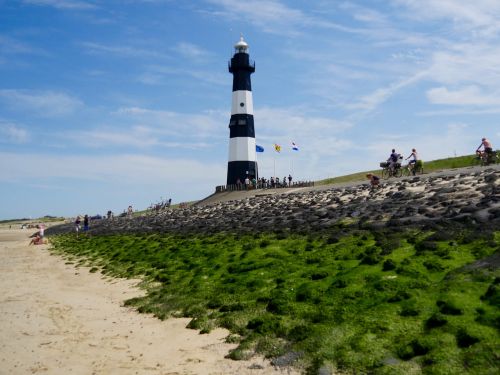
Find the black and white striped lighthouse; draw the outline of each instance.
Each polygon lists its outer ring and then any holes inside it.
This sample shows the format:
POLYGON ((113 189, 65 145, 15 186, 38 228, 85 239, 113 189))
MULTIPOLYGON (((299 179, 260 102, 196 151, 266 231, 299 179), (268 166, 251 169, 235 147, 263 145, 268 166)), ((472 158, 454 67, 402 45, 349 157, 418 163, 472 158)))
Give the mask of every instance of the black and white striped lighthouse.
POLYGON ((248 45, 241 37, 239 42, 235 44, 235 52, 229 63, 229 72, 233 74, 232 102, 230 123, 229 124, 230 133, 229 152, 227 180, 228 185, 235 184, 238 179, 243 183, 246 177, 258 179, 258 169, 256 159, 256 148, 254 124, 253 111, 253 105, 250 76, 255 70, 255 63, 250 60, 248 52, 248 45))

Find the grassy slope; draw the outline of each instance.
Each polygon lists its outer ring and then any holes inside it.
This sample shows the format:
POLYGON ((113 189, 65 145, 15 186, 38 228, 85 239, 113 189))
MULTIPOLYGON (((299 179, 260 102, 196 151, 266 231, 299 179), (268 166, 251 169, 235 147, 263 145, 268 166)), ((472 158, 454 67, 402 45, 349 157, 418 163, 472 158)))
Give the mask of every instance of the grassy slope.
POLYGON ((53 239, 54 250, 79 263, 94 267, 90 270, 121 277, 145 276, 149 283, 147 296, 127 301, 141 312, 152 313, 162 319, 171 316, 187 316, 193 318, 189 326, 206 333, 216 326, 224 326, 234 333, 228 339, 241 344, 229 356, 235 359, 246 358, 256 351, 272 358, 287 353, 302 353, 299 363, 312 374, 321 366, 332 366, 351 373, 400 374, 415 373, 438 374, 494 374, 499 372, 499 333, 500 275, 498 270, 461 271, 461 267, 499 251, 500 233, 463 232, 441 231, 437 234, 432 233, 367 231, 339 226, 327 234, 311 236, 260 234, 254 237, 223 234, 187 238, 169 235, 133 235, 105 236, 76 239, 73 235, 53 239))
MULTIPOLYGON (((424 162, 424 172, 426 173, 449 169, 465 167, 479 164, 474 154, 456 157, 436 160, 424 162)), ((369 173, 380 175, 381 169, 376 170, 360 172, 348 175, 325 179, 316 182, 316 185, 322 185, 336 183, 342 183, 366 180, 366 174, 369 173)))

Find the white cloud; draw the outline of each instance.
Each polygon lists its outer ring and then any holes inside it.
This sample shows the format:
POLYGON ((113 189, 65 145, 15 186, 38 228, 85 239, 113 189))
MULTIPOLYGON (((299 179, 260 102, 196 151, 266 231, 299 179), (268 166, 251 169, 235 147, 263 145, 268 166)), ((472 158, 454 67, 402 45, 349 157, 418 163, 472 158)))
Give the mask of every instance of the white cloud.
POLYGON ((61 92, 27 90, 5 89, 0 89, 0 102, 4 102, 9 108, 27 113, 35 114, 42 117, 54 117, 67 115, 72 113, 83 106, 83 102, 76 98, 61 92))
POLYGON ((174 50, 185 57, 186 57, 190 59, 198 59, 210 56, 210 52, 194 44, 186 42, 179 42, 174 48, 174 50))
POLYGON ((88 1, 78 0, 23 0, 23 3, 32 5, 43 6, 48 6, 64 10, 88 10, 98 8, 94 3, 88 1))
POLYGON ((407 7, 409 11, 408 16, 422 20, 448 20, 454 23, 458 32, 463 31, 467 32, 471 28, 479 29, 483 35, 489 35, 498 33, 500 26, 498 22, 500 14, 500 3, 495 0, 477 0, 470 2, 459 0, 394 0, 395 3, 407 7))
POLYGON ((145 71, 137 78, 139 82, 149 85, 161 85, 168 84, 172 76, 184 76, 187 78, 194 78, 199 82, 203 82, 212 85, 225 86, 230 84, 226 74, 219 72, 197 70, 195 69, 190 69, 160 65, 151 65, 146 67, 145 71))
POLYGON ((61 137, 71 140, 79 144, 92 148, 109 148, 122 147, 144 149, 150 150, 154 147, 185 149, 198 149, 209 148, 211 145, 205 142, 192 142, 191 137, 186 137, 179 141, 166 140, 166 138, 162 131, 144 126, 135 126, 125 131, 123 128, 109 128, 103 129, 101 128, 89 131, 73 132, 67 133, 61 137))
POLYGON ((217 137, 221 131, 227 130, 227 125, 230 116, 229 112, 221 111, 211 111, 200 114, 187 114, 163 110, 156 110, 138 107, 125 107, 117 110, 114 114, 127 121, 131 121, 135 124, 139 123, 148 127, 157 134, 180 137, 184 139, 205 138, 217 137))
POLYGON ((346 106, 351 109, 359 109, 364 110, 368 112, 373 110, 386 101, 400 90, 406 87, 414 84, 420 81, 428 75, 427 71, 421 71, 405 79, 400 80, 385 87, 378 88, 373 92, 360 98, 361 99, 357 102, 346 106))
POLYGON ((0 54, 30 54, 40 51, 22 42, 11 37, 4 35, 0 35, 0 54))
POLYGON ((127 185, 142 186, 169 186, 171 191, 173 186, 176 186, 178 196, 186 186, 194 186, 198 185, 211 192, 213 188, 223 180, 226 170, 226 165, 220 165, 203 161, 199 161, 182 158, 170 159, 134 154, 116 154, 111 156, 101 155, 75 155, 63 157, 59 155, 51 155, 36 153, 12 153, 2 152, 0 156, 0 168, 2 172, 0 176, 0 181, 16 182, 29 181, 48 182, 54 179, 73 179, 90 182, 99 183, 105 182, 111 185, 126 183, 127 185))
POLYGON ((14 124, 0 122, 0 142, 24 143, 28 141, 30 137, 27 130, 18 126, 14 124))
POLYGON ((303 28, 307 26, 320 28, 337 30, 350 33, 358 33, 363 31, 354 28, 348 27, 320 18, 311 16, 298 9, 292 8, 277 0, 258 0, 248 1, 220 0, 206 0, 206 1, 219 7, 223 10, 214 12, 214 13, 226 19, 239 20, 243 18, 256 26, 262 31, 280 35, 295 36, 303 33, 303 28))
POLYGON ((106 45, 98 43, 92 42, 82 42, 81 45, 85 49, 87 53, 92 54, 108 54, 120 56, 139 58, 160 58, 164 59, 170 57, 166 54, 153 49, 141 48, 132 46, 116 45, 106 45))
POLYGON ((485 95, 480 88, 476 86, 469 86, 452 91, 445 87, 438 87, 427 91, 427 96, 430 102, 434 104, 456 105, 461 106, 496 106, 500 105, 500 95, 496 94, 485 95))

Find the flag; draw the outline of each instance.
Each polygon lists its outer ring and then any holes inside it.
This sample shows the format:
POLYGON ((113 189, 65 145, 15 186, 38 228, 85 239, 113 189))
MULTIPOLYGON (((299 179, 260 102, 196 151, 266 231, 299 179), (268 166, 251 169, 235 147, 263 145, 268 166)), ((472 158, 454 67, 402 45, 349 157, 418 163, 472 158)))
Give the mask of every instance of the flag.
POLYGON ((274 144, 275 151, 279 153, 280 153, 281 150, 281 146, 277 144, 274 144))
POLYGON ((290 143, 292 144, 292 149, 295 151, 299 151, 299 149, 298 144, 297 146, 294 142, 290 143))
POLYGON ((264 152, 264 148, 261 146, 260 145, 256 145, 256 152, 264 152))

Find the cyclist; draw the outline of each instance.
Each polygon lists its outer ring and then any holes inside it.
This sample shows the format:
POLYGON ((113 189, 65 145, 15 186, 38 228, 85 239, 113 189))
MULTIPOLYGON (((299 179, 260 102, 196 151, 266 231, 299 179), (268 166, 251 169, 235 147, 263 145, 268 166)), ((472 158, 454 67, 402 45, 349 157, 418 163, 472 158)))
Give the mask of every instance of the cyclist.
POLYGON ((488 139, 483 137, 482 140, 481 144, 478 147, 476 151, 476 154, 480 157, 481 157, 485 154, 486 154, 486 158, 489 160, 493 152, 492 144, 491 143, 488 139), (484 147, 484 151, 482 152, 480 151, 481 147, 484 147))
POLYGON ((389 164, 389 168, 391 172, 391 174, 393 173, 396 165, 399 159, 400 154, 396 153, 395 149, 392 149, 392 151, 387 161, 389 164))
POLYGON ((409 166, 413 172, 413 174, 415 174, 415 170, 416 164, 419 159, 418 160, 418 155, 415 148, 414 149, 413 147, 412 152, 405 160, 407 160, 411 158, 412 159, 408 162, 409 166))

